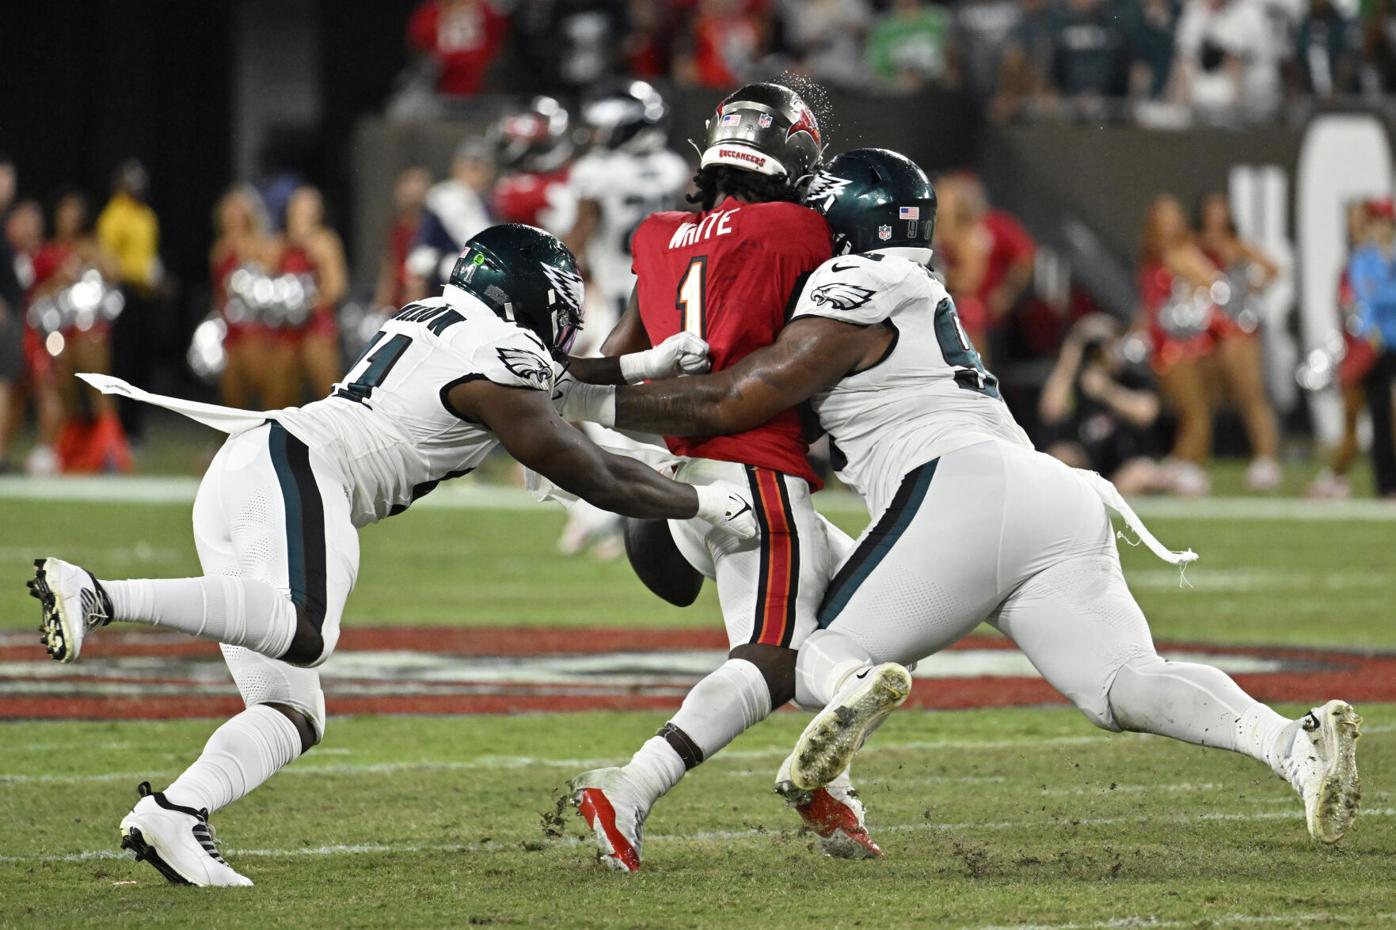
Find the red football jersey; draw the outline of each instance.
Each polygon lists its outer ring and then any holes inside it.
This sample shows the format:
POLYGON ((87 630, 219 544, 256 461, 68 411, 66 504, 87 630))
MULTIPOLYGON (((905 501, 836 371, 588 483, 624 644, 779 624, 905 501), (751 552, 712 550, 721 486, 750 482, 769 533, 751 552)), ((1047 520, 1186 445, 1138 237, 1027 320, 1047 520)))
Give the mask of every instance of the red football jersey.
MULTIPOLYGON (((750 353, 774 342, 784 325, 792 294, 806 275, 831 256, 831 236, 824 218, 810 208, 790 203, 745 203, 729 199, 707 213, 665 212, 653 214, 638 227, 632 240, 633 270, 638 278, 639 314, 653 346, 684 328, 704 338, 710 347, 714 371, 730 367, 750 353)), ((670 450, 677 454, 754 465, 805 478, 816 489, 821 484, 807 461, 808 444, 804 438, 799 413, 792 409, 745 433, 703 439, 665 437, 670 450)))
POLYGON ((492 199, 492 212, 502 222, 522 223, 544 229, 556 235, 563 235, 569 231, 575 219, 576 209, 575 198, 568 185, 570 167, 565 167, 551 172, 533 173, 524 172, 506 175, 497 182, 492 199))

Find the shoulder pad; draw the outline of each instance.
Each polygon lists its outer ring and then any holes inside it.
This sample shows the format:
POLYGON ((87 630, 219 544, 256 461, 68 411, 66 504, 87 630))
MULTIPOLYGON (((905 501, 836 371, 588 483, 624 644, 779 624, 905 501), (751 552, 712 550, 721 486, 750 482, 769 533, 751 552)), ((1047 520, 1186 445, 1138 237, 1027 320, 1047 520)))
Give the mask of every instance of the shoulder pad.
POLYGON ((516 331, 484 343, 475 348, 471 356, 471 363, 475 371, 492 382, 503 386, 548 391, 553 389, 554 368, 549 354, 538 339, 530 333, 516 327, 511 327, 516 331))
POLYGON ((907 276, 907 269, 916 267, 908 262, 866 255, 838 256, 825 261, 809 277, 798 299, 793 316, 816 315, 860 325, 871 325, 887 319, 898 304, 901 295, 892 293, 907 276))

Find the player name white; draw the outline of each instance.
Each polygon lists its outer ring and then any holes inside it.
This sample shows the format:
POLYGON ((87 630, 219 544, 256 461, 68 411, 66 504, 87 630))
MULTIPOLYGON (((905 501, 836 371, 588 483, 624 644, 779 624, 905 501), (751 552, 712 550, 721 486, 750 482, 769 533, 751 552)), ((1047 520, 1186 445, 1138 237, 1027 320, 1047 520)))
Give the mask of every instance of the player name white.
POLYGON ((727 211, 714 212, 698 223, 684 223, 676 229, 668 245, 669 249, 683 248, 719 235, 729 235, 732 231, 730 224, 731 218, 740 208, 727 211))

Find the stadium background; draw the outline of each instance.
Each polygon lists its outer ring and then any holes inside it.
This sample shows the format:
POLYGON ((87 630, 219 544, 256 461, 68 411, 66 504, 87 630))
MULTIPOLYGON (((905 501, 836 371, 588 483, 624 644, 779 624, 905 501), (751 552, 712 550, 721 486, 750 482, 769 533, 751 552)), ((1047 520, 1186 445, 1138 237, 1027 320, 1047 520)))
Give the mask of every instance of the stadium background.
MULTIPOLYGON (((190 3, 53 0, 0 13, 0 147, 16 168, 17 196, 50 211, 60 192, 79 189, 100 212, 118 166, 137 157, 148 172, 166 285, 121 318, 116 369, 152 390, 217 397, 185 360, 194 328, 215 310, 209 268, 214 206, 233 184, 311 183, 324 192, 327 224, 343 238, 351 281, 345 305, 371 305, 400 170, 418 164, 444 179, 456 148, 540 92, 574 105, 605 77, 566 77, 562 63, 591 55, 608 75, 641 74, 667 96, 672 146, 682 153, 724 91, 746 79, 797 74, 820 80, 829 151, 870 143, 906 150, 935 176, 969 171, 1034 240, 1033 279, 989 348, 1018 414, 1030 422, 1072 322, 1095 309, 1131 321, 1140 307, 1136 273, 1144 214, 1156 194, 1175 194, 1189 211, 1204 192, 1226 190, 1242 230, 1285 265, 1263 331, 1267 391, 1282 424, 1280 487, 1260 494, 1247 488, 1245 429, 1230 404, 1218 404, 1210 499, 1144 499, 1139 508, 1165 542, 1203 552, 1186 583, 1126 550, 1127 572, 1166 654, 1205 654, 1287 712, 1330 695, 1356 700, 1366 716, 1364 820, 1342 850, 1312 850, 1286 788, 1238 760, 1089 729, 994 637, 981 636, 920 670, 913 710, 891 721, 862 769, 890 859, 874 872, 818 861, 766 788, 770 772, 804 719, 789 712, 756 729, 682 785, 651 822, 651 873, 623 886, 590 869, 574 823, 538 819, 583 761, 622 758, 721 654, 712 591, 685 612, 657 604, 618 562, 553 556, 562 516, 527 502, 504 462, 365 534, 363 572, 329 681, 330 737, 308 759, 218 819, 230 861, 242 859, 262 890, 236 907, 179 897, 116 858, 112 834, 136 780, 173 771, 237 699, 211 649, 138 632, 113 636, 74 674, 57 674, 33 643, 34 610, 21 585, 32 555, 65 552, 96 570, 167 577, 195 573, 187 501, 216 438, 180 420, 150 414, 134 433, 133 476, 53 479, 22 474, 37 423, 28 409, 0 480, 0 735, 0 809, 17 828, 0 846, 0 925, 200 924, 603 926, 1131 926, 1389 926, 1396 918, 1388 864, 1396 846, 1393 823, 1392 508, 1386 500, 1307 500, 1343 428, 1331 340, 1344 326, 1337 281, 1348 251, 1344 210, 1389 195, 1394 33, 1391 4, 1256 3, 1267 25, 1274 98, 1206 106, 1130 73, 1136 57, 1167 64, 1177 19, 1199 2, 980 0, 918 5, 940 52, 888 85, 873 80, 865 37, 894 4, 880 2, 528 2, 498 6, 508 24, 476 94, 440 98, 430 61, 406 41, 415 0, 352 5, 304 0, 190 3), (1073 67, 1053 50, 1073 41, 1109 51, 1110 68, 1073 67), (701 24, 736 35, 721 62, 698 60, 701 24)), ((1365 456, 1372 430, 1362 415, 1351 494, 1377 497, 1365 456)), ((836 492, 820 506, 855 533, 866 516, 836 492)), ((1168 452, 1174 420, 1166 411, 1153 431, 1155 460, 1168 452)))

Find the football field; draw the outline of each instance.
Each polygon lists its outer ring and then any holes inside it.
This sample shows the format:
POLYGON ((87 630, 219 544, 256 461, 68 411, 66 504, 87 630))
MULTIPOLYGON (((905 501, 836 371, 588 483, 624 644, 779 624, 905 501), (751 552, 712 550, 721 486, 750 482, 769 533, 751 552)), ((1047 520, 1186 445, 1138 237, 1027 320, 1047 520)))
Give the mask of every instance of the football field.
MULTIPOLYGON (((1325 697, 1350 698, 1362 714, 1363 815, 1340 847, 1314 846, 1292 790, 1247 758, 1130 734, 1105 734, 1061 702, 1003 642, 988 632, 920 666, 911 705, 891 717, 853 769, 886 860, 851 863, 825 859, 771 790, 772 775, 807 718, 781 712, 692 773, 649 817, 642 873, 618 877, 599 868, 576 814, 555 804, 568 777, 585 768, 622 761, 676 708, 685 688, 722 659, 723 641, 711 586, 692 609, 668 608, 646 593, 624 565, 554 555, 562 514, 489 489, 445 488, 405 515, 363 532, 362 573, 347 612, 342 648, 325 668, 330 722, 324 743, 255 793, 213 818, 226 857, 257 884, 253 889, 179 889, 119 853, 116 827, 144 778, 160 787, 196 755, 214 722, 240 705, 212 646, 128 627, 98 632, 82 662, 67 668, 44 661, 24 584, 34 555, 63 555, 103 577, 197 574, 189 532, 188 481, 162 480, 96 486, 0 485, 0 815, 0 926, 830 928, 1388 927, 1396 925, 1396 579, 1396 508, 1368 502, 1331 506, 1265 499, 1154 503, 1141 511, 1164 543, 1202 554, 1185 579, 1141 549, 1123 548, 1128 576, 1166 655, 1204 656, 1289 714, 1325 697)), ((864 519, 845 499, 829 498, 829 515, 854 532, 864 519)))

